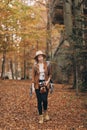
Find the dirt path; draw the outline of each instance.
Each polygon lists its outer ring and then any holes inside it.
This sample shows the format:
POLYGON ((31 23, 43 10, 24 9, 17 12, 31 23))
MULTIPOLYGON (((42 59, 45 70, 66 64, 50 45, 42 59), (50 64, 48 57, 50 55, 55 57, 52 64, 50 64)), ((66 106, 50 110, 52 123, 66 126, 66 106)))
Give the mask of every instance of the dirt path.
POLYGON ((37 105, 35 96, 34 94, 32 98, 29 97, 29 88, 30 84, 29 81, 11 81, 7 80, 3 81, 1 79, 0 84, 0 130, 87 130, 87 108, 86 103, 87 97, 87 93, 83 94, 80 93, 79 96, 76 96, 75 91, 67 88, 71 87, 67 85, 55 85, 55 89, 53 94, 49 94, 49 106, 48 110, 51 118, 51 120, 47 122, 45 122, 42 125, 38 124, 38 118, 37 105))

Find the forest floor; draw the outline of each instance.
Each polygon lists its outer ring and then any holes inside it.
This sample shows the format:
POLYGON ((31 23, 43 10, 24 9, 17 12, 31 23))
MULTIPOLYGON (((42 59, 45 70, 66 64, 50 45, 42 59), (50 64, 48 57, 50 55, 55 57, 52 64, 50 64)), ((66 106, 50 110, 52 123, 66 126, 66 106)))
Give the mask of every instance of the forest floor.
POLYGON ((38 124, 38 118, 37 105, 35 93, 31 98, 29 95, 29 93, 30 81, 26 81, 6 80, 0 80, 0 130, 87 130, 87 93, 80 93, 80 91, 78 96, 76 96, 75 90, 71 89, 70 90, 71 86, 70 85, 66 85, 56 84, 55 87, 54 91, 51 95, 49 92, 48 102, 49 101, 48 109, 50 116, 50 121, 46 122, 45 122, 42 124, 38 124))

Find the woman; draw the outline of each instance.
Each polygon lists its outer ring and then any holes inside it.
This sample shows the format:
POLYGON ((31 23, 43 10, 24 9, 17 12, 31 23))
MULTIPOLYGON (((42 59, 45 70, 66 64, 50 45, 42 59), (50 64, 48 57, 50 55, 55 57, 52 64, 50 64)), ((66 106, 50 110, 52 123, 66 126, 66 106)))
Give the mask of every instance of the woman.
POLYGON ((48 105, 48 100, 49 84, 52 74, 51 76, 51 66, 48 67, 47 63, 44 59, 46 58, 46 56, 42 51, 38 51, 37 50, 36 55, 34 58, 36 62, 36 63, 33 68, 32 75, 32 89, 34 86, 35 90, 37 99, 37 103, 39 115, 39 122, 40 124, 43 123, 44 120, 46 120, 46 121, 50 119, 48 113, 47 109, 48 105), (43 110, 44 112, 44 117, 43 114, 43 110))

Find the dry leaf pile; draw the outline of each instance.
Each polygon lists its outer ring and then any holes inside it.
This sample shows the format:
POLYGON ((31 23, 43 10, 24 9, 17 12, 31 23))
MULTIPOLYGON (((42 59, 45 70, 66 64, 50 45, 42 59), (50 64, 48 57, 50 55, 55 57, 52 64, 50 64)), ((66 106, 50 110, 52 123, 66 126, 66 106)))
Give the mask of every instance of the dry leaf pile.
POLYGON ((46 122, 45 121, 42 125, 38 124, 38 119, 37 104, 35 94, 31 97, 30 98, 29 93, 30 81, 20 81, 4 80, 0 80, 0 130, 87 130, 87 105, 86 107, 85 102, 87 99, 87 93, 79 93, 79 96, 76 96, 75 90, 67 89, 71 87, 68 85, 62 85, 56 84, 55 87, 54 92, 51 94, 49 94, 49 99, 48 97, 49 102, 48 109, 50 116, 50 121, 46 122))

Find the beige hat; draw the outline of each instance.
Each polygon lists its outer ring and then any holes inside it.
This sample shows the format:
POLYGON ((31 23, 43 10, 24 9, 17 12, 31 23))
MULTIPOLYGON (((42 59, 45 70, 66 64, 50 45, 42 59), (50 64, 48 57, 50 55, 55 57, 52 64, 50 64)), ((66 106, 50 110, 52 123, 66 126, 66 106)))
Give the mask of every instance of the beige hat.
POLYGON ((47 56, 40 50, 38 51, 37 51, 35 56, 34 59, 38 59, 36 58, 40 55, 43 55, 45 57, 47 56))

